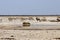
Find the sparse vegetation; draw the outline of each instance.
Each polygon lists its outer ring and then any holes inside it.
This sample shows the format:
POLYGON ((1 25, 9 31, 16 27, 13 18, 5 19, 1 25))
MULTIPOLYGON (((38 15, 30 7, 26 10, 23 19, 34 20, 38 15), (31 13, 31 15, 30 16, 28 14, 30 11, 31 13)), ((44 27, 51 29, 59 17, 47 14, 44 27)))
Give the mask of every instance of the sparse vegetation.
POLYGON ((30 26, 30 23, 28 22, 23 22, 23 26, 25 27, 26 26, 30 26))

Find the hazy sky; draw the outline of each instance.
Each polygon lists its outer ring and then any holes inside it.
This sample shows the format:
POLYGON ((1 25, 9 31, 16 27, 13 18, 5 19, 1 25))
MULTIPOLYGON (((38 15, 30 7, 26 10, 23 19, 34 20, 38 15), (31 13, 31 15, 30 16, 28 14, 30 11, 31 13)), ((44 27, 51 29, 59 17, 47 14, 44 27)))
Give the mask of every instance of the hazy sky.
POLYGON ((60 0, 0 0, 0 15, 4 15, 2 14, 7 15, 30 15, 28 14, 33 15, 31 14, 36 15, 43 15, 46 14, 44 15, 48 14, 53 15, 51 14, 58 15, 60 14, 60 0))

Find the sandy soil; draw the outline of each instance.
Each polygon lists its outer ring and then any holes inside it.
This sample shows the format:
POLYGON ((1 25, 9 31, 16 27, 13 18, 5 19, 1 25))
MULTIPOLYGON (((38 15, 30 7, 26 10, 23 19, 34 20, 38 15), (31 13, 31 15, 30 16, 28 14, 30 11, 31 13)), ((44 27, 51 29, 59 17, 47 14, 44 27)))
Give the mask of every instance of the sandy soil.
MULTIPOLYGON (((6 38, 14 38, 13 40, 57 40, 58 39, 59 40, 60 37, 60 30, 0 30, 0 40, 7 40, 6 38), (2 39, 3 38, 3 39, 2 39)), ((10 40, 8 39, 8 40, 10 40)), ((11 40, 12 40, 12 39, 11 40)))

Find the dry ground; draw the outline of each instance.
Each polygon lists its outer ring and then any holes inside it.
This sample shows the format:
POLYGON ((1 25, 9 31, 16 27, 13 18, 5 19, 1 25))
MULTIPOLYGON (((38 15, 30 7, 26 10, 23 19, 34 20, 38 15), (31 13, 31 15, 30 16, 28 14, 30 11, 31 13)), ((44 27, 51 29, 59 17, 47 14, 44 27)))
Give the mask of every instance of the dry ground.
POLYGON ((60 30, 0 30, 0 40, 7 40, 3 38, 14 38, 14 40, 57 40, 58 39, 59 40, 60 37, 60 30), (2 37, 3 39, 1 39, 2 37), (56 38, 58 38, 56 39, 56 38))

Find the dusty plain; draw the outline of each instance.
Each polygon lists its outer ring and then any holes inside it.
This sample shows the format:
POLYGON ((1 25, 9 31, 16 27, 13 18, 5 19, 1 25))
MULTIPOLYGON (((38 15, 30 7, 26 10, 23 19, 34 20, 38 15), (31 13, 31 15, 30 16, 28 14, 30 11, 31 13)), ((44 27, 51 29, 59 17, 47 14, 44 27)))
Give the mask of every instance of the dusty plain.
POLYGON ((60 30, 0 30, 0 40, 60 40, 60 30), (14 39, 9 39, 12 38, 14 39))

